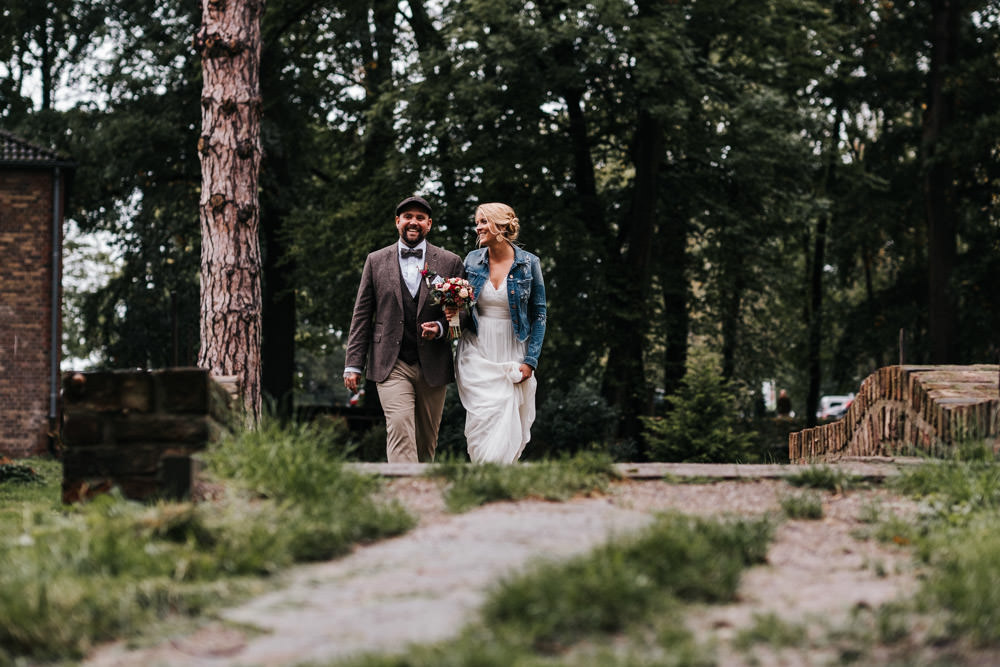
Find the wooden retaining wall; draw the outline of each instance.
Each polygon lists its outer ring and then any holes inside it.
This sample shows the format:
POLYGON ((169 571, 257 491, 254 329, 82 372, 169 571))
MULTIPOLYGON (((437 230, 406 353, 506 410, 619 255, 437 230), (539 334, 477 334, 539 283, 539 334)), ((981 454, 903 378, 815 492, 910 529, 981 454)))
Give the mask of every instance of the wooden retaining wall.
POLYGON ((949 452, 961 442, 980 439, 997 439, 1000 432, 1000 366, 983 364, 964 366, 892 366, 881 368, 864 380, 857 395, 842 419, 789 435, 789 458, 791 462, 835 461, 844 457, 883 456, 920 453, 939 455, 949 452))

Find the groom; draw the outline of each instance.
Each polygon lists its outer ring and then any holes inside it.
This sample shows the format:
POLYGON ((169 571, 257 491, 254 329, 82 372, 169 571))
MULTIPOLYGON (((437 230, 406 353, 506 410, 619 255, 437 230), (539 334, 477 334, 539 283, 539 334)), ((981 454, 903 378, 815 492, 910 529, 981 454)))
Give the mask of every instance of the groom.
POLYGON ((398 242, 367 255, 356 299, 347 345, 344 376, 345 387, 353 393, 359 388, 362 371, 376 383, 387 423, 387 461, 392 462, 433 461, 448 382, 454 379, 451 345, 447 335, 447 322, 440 306, 431 304, 428 286, 432 277, 465 277, 464 264, 457 255, 428 243, 425 238, 432 226, 431 207, 423 197, 411 196, 400 202, 395 209, 395 223, 399 236, 398 242))

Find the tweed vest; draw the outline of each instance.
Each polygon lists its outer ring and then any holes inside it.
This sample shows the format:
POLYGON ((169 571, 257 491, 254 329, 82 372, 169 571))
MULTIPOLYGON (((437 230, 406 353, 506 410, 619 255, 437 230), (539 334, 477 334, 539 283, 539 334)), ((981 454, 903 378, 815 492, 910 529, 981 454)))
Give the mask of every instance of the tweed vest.
POLYGON ((410 295, 409 289, 400 275, 401 290, 404 316, 403 334, 399 354, 399 360, 412 365, 418 365, 419 361, 418 346, 418 328, 416 320, 417 308, 417 298, 410 295))

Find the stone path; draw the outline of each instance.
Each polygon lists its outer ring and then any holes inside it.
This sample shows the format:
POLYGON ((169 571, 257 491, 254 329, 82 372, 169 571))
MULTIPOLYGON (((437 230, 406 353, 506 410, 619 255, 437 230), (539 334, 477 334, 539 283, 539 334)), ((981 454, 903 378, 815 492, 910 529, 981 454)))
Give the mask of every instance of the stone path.
POLYGON ((128 652, 121 643, 100 650, 85 665, 184 665, 194 667, 233 665, 286 665, 308 660, 323 661, 361 651, 403 649, 409 642, 427 642, 451 637, 471 619, 489 586, 505 574, 521 569, 529 561, 542 556, 559 558, 586 551, 618 531, 633 530, 651 521, 650 514, 616 507, 600 498, 570 504, 537 502, 492 505, 411 531, 406 535, 356 550, 344 559, 295 569, 287 587, 223 612, 224 620, 255 627, 264 632, 252 637, 231 629, 209 628, 199 636, 183 638, 149 649, 128 652))
MULTIPOLYGON (((621 476, 631 479, 662 479, 670 477, 685 478, 695 477, 719 480, 762 479, 782 478, 799 473, 808 466, 779 464, 695 463, 619 463, 614 466, 621 476)), ((924 459, 912 457, 844 457, 834 467, 847 473, 868 480, 879 480, 899 473, 897 466, 921 463, 924 459)), ((432 464, 416 463, 354 463, 350 466, 355 470, 385 477, 415 477, 423 475, 432 464)), ((832 464, 820 463, 825 467, 832 464)))
MULTIPOLYGON (((189 636, 174 638, 150 648, 130 650, 121 642, 100 648, 84 664, 93 667, 117 667, 125 665, 215 667, 235 665, 289 665, 307 661, 326 662, 358 652, 404 650, 410 642, 424 643, 449 638, 473 619, 489 588, 504 575, 523 570, 528 563, 541 558, 563 558, 586 551, 614 535, 633 531, 653 521, 652 507, 646 502, 639 510, 609 496, 562 503, 531 501, 492 504, 461 515, 441 514, 401 537, 358 548, 344 559, 294 568, 280 589, 220 613, 224 622, 214 623, 189 636)), ((715 466, 668 464, 627 465, 623 471, 634 479, 662 478, 664 474, 722 479, 773 479, 803 469, 795 466, 715 466)), ((717 489, 651 482, 634 484, 661 498, 670 487, 677 489, 681 505, 699 513, 718 511, 717 489), (708 507, 695 509, 691 494, 702 495, 708 507)), ((876 478, 897 473, 897 467, 881 462, 856 462, 841 465, 854 474, 876 478)), ((371 470, 387 476, 412 475, 416 471, 384 464, 371 470)), ((769 485, 765 501, 774 511, 777 482, 759 482, 769 485)), ((752 491, 739 483, 731 493, 744 498, 752 491)))

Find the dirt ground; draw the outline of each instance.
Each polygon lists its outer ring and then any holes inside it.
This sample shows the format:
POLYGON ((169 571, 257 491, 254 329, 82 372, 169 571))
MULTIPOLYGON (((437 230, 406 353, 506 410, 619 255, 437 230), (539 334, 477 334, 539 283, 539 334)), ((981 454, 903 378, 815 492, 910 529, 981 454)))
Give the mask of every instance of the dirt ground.
MULTIPOLYGON (((220 614, 222 619, 189 636, 173 637, 157 646, 130 651, 122 642, 98 649, 85 664, 104 667, 131 665, 283 665, 310 660, 327 661, 360 651, 399 651, 410 642, 435 641, 453 635, 475 611, 491 583, 541 557, 562 557, 585 551, 613 534, 637 529, 650 522, 657 511, 672 510, 703 516, 732 515, 751 517, 779 514, 783 497, 801 492, 780 479, 768 479, 677 484, 653 480, 616 482, 606 495, 557 503, 529 500, 512 503, 495 503, 457 516, 446 511, 438 483, 420 476, 388 479, 383 494, 398 499, 420 518, 418 527, 406 535, 360 548, 340 561, 297 568, 282 589, 220 614), (414 629, 413 618, 420 618, 420 629, 414 629)), ((687 621, 700 640, 716 643, 720 664, 745 664, 747 656, 729 649, 728 640, 768 615, 829 632, 849 622, 852 614, 913 593, 917 580, 909 550, 863 538, 867 516, 910 515, 916 505, 877 487, 837 494, 823 492, 823 519, 781 521, 765 565, 752 568, 744 575, 736 603, 697 608, 687 621)), ((751 663, 780 665, 823 664, 837 656, 816 654, 756 654, 751 663)))
MULTIPOLYGON (((689 625, 701 640, 713 642, 719 648, 721 664, 742 664, 744 657, 727 651, 727 643, 742 629, 751 627, 757 618, 772 615, 794 625, 807 625, 823 632, 842 630, 858 611, 877 609, 882 604, 905 597, 916 589, 917 575, 910 550, 865 537, 874 517, 910 517, 919 509, 916 503, 878 487, 838 493, 811 491, 823 498, 823 519, 781 521, 768 553, 766 565, 751 568, 742 579, 736 603, 706 606, 688 618, 689 625)), ((698 484, 679 484, 656 480, 617 482, 600 502, 646 513, 672 511, 701 516, 779 517, 783 497, 804 493, 778 478, 741 481, 720 481, 698 484)), ((386 491, 420 514, 422 522, 434 522, 448 515, 435 484, 423 478, 391 480, 386 491)), ((764 657, 764 664, 799 665, 797 658, 770 656, 774 662, 764 657)), ((818 664, 837 658, 833 653, 822 656, 813 654, 805 664, 818 664)))

